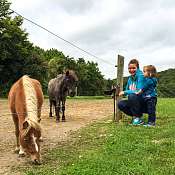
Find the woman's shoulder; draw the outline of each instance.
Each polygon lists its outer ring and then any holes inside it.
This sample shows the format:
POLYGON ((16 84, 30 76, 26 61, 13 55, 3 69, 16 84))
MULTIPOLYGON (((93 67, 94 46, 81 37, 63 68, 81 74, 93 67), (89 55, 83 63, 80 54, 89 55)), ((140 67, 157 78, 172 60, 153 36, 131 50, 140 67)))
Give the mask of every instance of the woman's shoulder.
POLYGON ((139 79, 137 78, 141 79, 144 79, 144 76, 142 71, 138 68, 136 72, 136 78, 139 79))
POLYGON ((138 68, 136 72, 136 75, 143 75, 143 72, 138 68))

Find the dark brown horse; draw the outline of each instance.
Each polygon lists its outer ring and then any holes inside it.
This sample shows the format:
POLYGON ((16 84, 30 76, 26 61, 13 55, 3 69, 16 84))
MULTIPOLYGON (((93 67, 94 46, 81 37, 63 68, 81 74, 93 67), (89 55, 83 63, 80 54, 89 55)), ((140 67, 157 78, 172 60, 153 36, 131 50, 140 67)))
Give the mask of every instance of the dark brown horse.
POLYGON ((36 80, 29 77, 25 75, 21 78, 12 86, 8 97, 9 105, 12 115, 15 126, 15 130, 17 145, 16 150, 19 154, 20 155, 24 155, 24 153, 26 153, 30 155, 32 160, 35 164, 40 164, 40 145, 39 140, 41 136, 40 117, 41 113, 41 109, 43 102, 43 94, 42 89, 40 83, 36 80))
POLYGON ((52 117, 52 106, 53 104, 55 108, 56 120, 58 123, 60 120, 60 111, 62 108, 62 121, 65 121, 65 106, 66 98, 68 95, 72 97, 75 96, 76 92, 77 83, 78 79, 74 71, 73 70, 69 70, 64 74, 60 74, 55 78, 50 80, 48 86, 48 91, 50 106, 50 111, 49 116, 52 117))

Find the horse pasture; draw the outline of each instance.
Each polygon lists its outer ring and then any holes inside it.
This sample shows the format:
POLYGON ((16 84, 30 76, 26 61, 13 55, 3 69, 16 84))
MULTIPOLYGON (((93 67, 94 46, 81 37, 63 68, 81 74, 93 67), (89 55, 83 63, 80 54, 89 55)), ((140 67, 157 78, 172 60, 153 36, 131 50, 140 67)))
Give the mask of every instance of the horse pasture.
MULTIPOLYGON (((110 116, 112 117, 113 109, 113 99, 84 100, 68 99, 66 105, 66 122, 62 122, 58 123, 55 122, 55 118, 49 118, 49 102, 45 98, 44 103, 42 110, 41 117, 42 133, 43 141, 41 144, 41 161, 43 155, 50 149, 55 148, 58 143, 65 140, 69 135, 70 131, 75 131, 84 126, 90 123, 110 116)), ((18 157, 18 155, 14 153, 16 139, 15 141, 15 130, 11 115, 9 110, 8 105, 7 99, 1 99, 0 102, 0 161, 0 174, 14 174, 13 169, 17 170, 19 168, 25 166, 32 166, 29 158, 18 157)), ((15 171, 15 174, 21 174, 15 171)))

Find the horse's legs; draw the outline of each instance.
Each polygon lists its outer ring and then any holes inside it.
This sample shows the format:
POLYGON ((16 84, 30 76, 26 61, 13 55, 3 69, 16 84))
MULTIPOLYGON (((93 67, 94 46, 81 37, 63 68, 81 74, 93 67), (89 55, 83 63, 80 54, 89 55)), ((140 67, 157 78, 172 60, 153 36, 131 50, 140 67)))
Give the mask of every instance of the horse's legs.
POLYGON ((19 139, 19 122, 17 114, 16 115, 14 111, 12 114, 13 120, 15 127, 16 143, 16 145, 15 152, 18 153, 19 153, 20 148, 19 139))
POLYGON ((53 100, 49 99, 50 107, 49 117, 53 117, 52 114, 52 101, 53 100))
POLYGON ((56 101, 53 101, 53 105, 54 107, 53 114, 55 111, 55 114, 52 115, 56 115, 56 105, 56 101))
MULTIPOLYGON (((40 124, 41 120, 41 106, 38 110, 38 121, 40 124)), ((43 139, 41 135, 39 137, 39 141, 42 142, 43 142, 43 139)))
POLYGON ((15 130, 16 140, 16 144, 15 153, 18 153, 20 157, 24 156, 25 154, 23 149, 20 143, 19 128, 19 120, 17 114, 15 114, 15 112, 11 115, 13 116, 13 120, 15 125, 15 130))
POLYGON ((59 122, 60 120, 60 113, 59 115, 60 109, 60 100, 56 100, 55 113, 56 111, 56 122, 59 122))
POLYGON ((65 100, 63 100, 62 103, 62 121, 65 121, 65 100))

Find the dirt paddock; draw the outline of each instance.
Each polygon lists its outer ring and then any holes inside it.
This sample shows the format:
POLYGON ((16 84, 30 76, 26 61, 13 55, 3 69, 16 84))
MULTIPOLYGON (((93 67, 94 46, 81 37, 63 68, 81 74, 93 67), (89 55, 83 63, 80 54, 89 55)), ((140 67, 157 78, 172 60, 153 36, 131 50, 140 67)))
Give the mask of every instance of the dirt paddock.
MULTIPOLYGON (((105 117, 112 115, 113 111, 113 99, 106 99, 104 100, 68 100, 66 104, 66 122, 62 122, 58 123, 55 122, 55 118, 50 119, 48 116, 49 109, 48 106, 48 100, 45 100, 42 110, 42 120, 41 122, 43 130, 42 132, 43 140, 41 144, 41 157, 45 150, 49 149, 54 148, 56 144, 62 140, 65 140, 71 131, 75 131, 84 126, 88 124, 97 120, 103 119, 105 117)), ((8 107, 7 100, 0 100, 0 174, 6 175, 11 174, 15 174, 11 171, 11 167, 16 167, 21 166, 28 163, 28 159, 24 158, 19 158, 17 154, 14 153, 15 143, 14 125, 8 107)))

